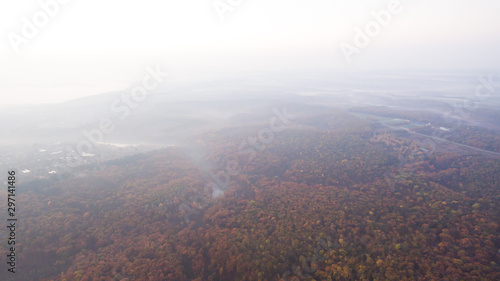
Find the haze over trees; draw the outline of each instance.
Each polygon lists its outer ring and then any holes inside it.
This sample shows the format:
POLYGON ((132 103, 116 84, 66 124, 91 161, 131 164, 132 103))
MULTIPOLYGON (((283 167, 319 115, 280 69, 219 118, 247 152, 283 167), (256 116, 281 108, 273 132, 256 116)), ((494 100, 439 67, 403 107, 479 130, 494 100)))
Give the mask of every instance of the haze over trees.
MULTIPOLYGON (((301 105, 289 103, 286 111, 295 114, 293 121, 270 141, 252 154, 241 152, 242 141, 257 137, 262 129, 269 126, 269 118, 253 118, 245 127, 236 125, 196 131, 185 144, 83 167, 75 174, 70 174, 59 180, 55 178, 24 183, 19 195, 19 202, 30 202, 20 212, 23 222, 18 232, 23 234, 18 247, 20 277, 31 280, 337 280, 495 280, 500 278, 500 244, 499 205, 500 161, 492 155, 471 152, 437 143, 434 151, 408 132, 389 129, 373 119, 360 117, 340 108, 301 105), (238 172, 231 174, 228 185, 222 188, 223 194, 214 198, 214 176, 227 169, 229 163, 238 163, 238 172)), ((417 118, 422 122, 435 119, 415 113, 404 118, 417 118)), ((490 147, 498 145, 493 139, 482 138, 490 147)), ((10 278, 2 271, 1 278, 10 278)), ((472 133, 465 129, 460 134, 472 133)))

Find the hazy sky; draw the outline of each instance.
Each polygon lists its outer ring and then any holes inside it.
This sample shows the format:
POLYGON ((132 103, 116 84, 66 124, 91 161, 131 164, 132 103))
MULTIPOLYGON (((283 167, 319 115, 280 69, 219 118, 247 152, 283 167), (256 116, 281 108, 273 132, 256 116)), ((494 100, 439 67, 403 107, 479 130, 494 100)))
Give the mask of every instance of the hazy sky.
POLYGON ((458 68, 463 69, 500 68, 500 0, 453 1, 399 0, 400 12, 391 16, 390 22, 371 38, 371 43, 352 56, 349 64, 339 46, 342 42, 354 46, 355 28, 365 29, 374 19, 372 12, 386 10, 391 0, 380 1, 376 0, 221 0, 219 7, 242 2, 225 13, 222 21, 211 0, 60 0, 61 4, 55 0, 0 1, 0 90, 3 104, 59 102, 87 95, 128 88, 143 77, 147 66, 157 64, 171 72, 174 78, 184 81, 215 73, 239 73, 243 71, 268 71, 320 69, 342 70, 420 68, 458 68), (35 20, 41 26, 35 31, 28 28, 35 20), (53 3, 44 9, 40 3, 53 3), (44 18, 47 9, 53 17, 44 18))

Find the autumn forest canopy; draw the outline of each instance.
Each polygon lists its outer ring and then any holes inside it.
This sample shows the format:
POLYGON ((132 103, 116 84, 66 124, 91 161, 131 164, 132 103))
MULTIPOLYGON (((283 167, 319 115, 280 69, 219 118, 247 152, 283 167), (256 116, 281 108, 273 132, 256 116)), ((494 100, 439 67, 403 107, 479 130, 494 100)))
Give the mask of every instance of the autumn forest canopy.
MULTIPOLYGON (((397 110, 387 107, 356 107, 349 110, 330 106, 288 102, 265 107, 269 114, 263 117, 250 113, 234 117, 235 122, 204 130, 196 129, 185 141, 170 147, 146 151, 104 162, 88 164, 62 176, 26 181, 19 188, 19 212, 18 273, 15 278, 2 271, 1 280, 219 280, 223 281, 246 280, 500 280, 500 157, 492 152, 500 152, 500 137, 496 128, 463 124, 455 126, 435 112, 397 110)), ((476 118, 498 120, 499 112, 491 110, 476 118)))
POLYGON ((0 281, 500 281, 500 1, 324 0, 215 0, 193 1, 137 0, 33 0, 0 2, 0 128, 0 281))

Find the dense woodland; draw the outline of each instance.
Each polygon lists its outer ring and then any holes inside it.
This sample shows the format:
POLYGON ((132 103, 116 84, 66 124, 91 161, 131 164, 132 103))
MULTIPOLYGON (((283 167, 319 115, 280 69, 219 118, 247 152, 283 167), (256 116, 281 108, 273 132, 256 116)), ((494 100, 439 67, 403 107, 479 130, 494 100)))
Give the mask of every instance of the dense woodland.
MULTIPOLYGON (((429 154, 413 140, 395 132, 380 130, 369 123, 344 112, 299 116, 286 130, 276 133, 272 142, 253 150, 241 150, 242 141, 257 136, 264 123, 254 128, 231 128, 198 135, 197 143, 204 149, 203 164, 189 156, 189 147, 167 149, 110 162, 99 169, 89 166, 85 175, 72 176, 60 181, 41 181, 28 184, 19 194, 21 225, 20 229, 18 280, 289 280, 500 280, 500 160, 496 157, 438 151, 429 154), (240 170, 233 174, 221 197, 212 197, 215 187, 211 174, 218 176, 227 169, 228 163, 239 163, 240 170)), ((9 280, 6 272, 0 272, 1 280, 9 280)), ((498 147, 498 140, 491 140, 491 147, 498 147)))

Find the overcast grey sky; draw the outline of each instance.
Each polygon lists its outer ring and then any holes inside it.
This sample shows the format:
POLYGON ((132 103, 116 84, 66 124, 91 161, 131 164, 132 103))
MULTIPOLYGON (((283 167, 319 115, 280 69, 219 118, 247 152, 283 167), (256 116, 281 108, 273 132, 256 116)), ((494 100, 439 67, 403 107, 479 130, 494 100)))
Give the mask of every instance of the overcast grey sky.
MULTIPOLYGON (((62 4, 53 0, 0 1, 0 90, 3 104, 58 102, 98 93, 124 89, 141 79, 147 66, 159 63, 163 68, 172 72, 177 79, 188 80, 204 73, 237 73, 241 71, 272 71, 300 69, 344 70, 420 68, 440 69, 445 68, 475 69, 484 68, 498 68, 500 64, 500 0, 463 0, 457 1, 399 0, 399 13, 392 14, 389 24, 372 37, 369 45, 358 49, 359 53, 353 54, 349 64, 339 45, 343 42, 354 46, 355 28, 365 29, 374 18, 372 12, 385 11, 392 0, 272 0, 241 0, 241 4, 224 13, 223 22, 213 5, 214 0, 84 0, 59 0, 62 4), (29 33, 32 39, 22 35, 27 29, 24 17, 31 23, 45 19, 40 13, 53 13, 44 25, 29 33), (57 3, 57 10, 52 4, 46 12, 39 3, 57 3)), ((225 5, 239 0, 219 0, 225 5)))

